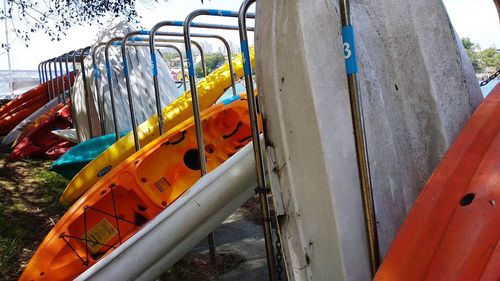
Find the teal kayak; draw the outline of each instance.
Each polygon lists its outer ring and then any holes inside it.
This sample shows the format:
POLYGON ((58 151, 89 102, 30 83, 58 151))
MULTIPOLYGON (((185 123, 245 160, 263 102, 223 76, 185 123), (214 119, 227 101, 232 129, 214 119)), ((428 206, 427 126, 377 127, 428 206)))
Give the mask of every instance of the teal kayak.
MULTIPOLYGON (((84 141, 76 145, 70 149, 60 157, 51 165, 50 170, 59 174, 70 180, 82 169, 90 162, 103 152, 109 147, 116 142, 116 138, 115 134, 109 134, 84 141)), ((122 137, 129 132, 121 132, 119 137, 122 137)))

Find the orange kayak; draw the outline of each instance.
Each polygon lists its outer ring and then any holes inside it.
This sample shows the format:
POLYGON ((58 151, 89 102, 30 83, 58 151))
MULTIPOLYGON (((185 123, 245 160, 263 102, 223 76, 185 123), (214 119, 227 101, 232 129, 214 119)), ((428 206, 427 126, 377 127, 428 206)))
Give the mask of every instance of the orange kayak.
MULTIPOLYGON (((23 120, 26 118, 49 101, 48 96, 48 85, 51 81, 41 84, 6 104, 0 108, 0 135, 6 135, 23 120)), ((66 90, 68 87, 68 82, 66 76, 64 78, 66 90)), ((73 74, 70 73, 71 84, 73 81, 73 74)))
MULTIPOLYGON (((20 280, 37 280, 43 278, 50 280, 71 280, 90 267, 137 232, 140 228, 187 191, 200 177, 200 170, 194 124, 191 117, 162 135, 137 152, 113 169, 100 180, 71 207, 46 237, 25 269, 20 280)), ((202 112, 202 118, 207 166, 210 172, 248 143, 252 139, 246 99, 242 98, 227 104, 220 104, 213 106, 202 112)))
POLYGON ((39 96, 28 101, 18 106, 7 112, 7 113, 0 117, 0 135, 5 135, 9 133, 14 127, 30 115, 39 108, 48 102, 48 97, 43 98, 43 96, 39 96))
POLYGON ((485 99, 471 117, 430 178, 416 201, 387 254, 375 277, 376 281, 417 280, 441 281, 439 280, 500 281, 500 83, 485 99))
POLYGON ((2 117, 19 106, 20 106, 29 101, 38 98, 45 98, 48 102, 48 83, 50 82, 46 82, 35 87, 7 103, 3 106, 0 109, 0 117, 2 117))

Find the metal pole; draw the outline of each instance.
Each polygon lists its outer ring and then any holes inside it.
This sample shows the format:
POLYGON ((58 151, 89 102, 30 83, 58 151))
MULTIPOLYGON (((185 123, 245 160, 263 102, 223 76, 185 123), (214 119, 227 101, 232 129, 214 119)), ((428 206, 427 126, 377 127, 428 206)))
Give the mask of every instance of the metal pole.
MULTIPOLYGON (((220 40, 224 45, 225 46, 228 59, 229 68, 231 76, 233 95, 236 95, 235 83, 234 78, 234 68, 232 64, 232 56, 230 48, 228 41, 221 36, 214 34, 203 34, 193 33, 192 32, 191 37, 198 38, 211 38, 220 40)), ((165 35, 165 33, 172 36, 184 36, 182 35, 184 34, 180 33, 160 32, 159 35, 165 35)), ((162 42, 161 38, 158 42, 162 42)), ((204 62, 204 58, 202 58, 202 62, 204 62)), ((194 43, 195 45, 195 41, 191 41, 194 43)), ((197 48, 201 49, 201 46, 197 48)), ((208 75, 209 74, 205 74, 204 76, 208 75)), ((204 69, 206 72, 205 68, 204 69)))
POLYGON ((39 84, 40 84, 44 83, 43 72, 43 62, 44 61, 40 62, 39 67, 38 65, 39 77, 39 84))
POLYGON ((354 64, 356 57, 352 25, 350 19, 350 11, 349 0, 340 0, 340 10, 344 48, 344 54, 346 58, 347 74, 347 78, 349 90, 349 94, 353 124, 356 148, 357 162, 360 181, 364 215, 365 219, 369 250, 370 260, 370 266, 372 277, 373 277, 379 265, 380 260, 376 220, 373 199, 373 195, 370 172, 369 160, 368 156, 363 116, 361 97, 357 89, 357 66, 351 70, 348 61, 349 58, 354 64))
POLYGON ((65 82, 63 70, 62 63, 62 59, 64 55, 63 55, 58 58, 59 62, 59 66, 60 74, 62 85, 62 98, 64 104, 66 101, 66 97, 65 82))
MULTIPOLYGON (((109 58, 109 47, 115 45, 121 45, 123 38, 118 36, 117 38, 113 38, 105 44, 105 53, 106 69, 108 84, 109 85, 111 102, 113 121, 114 123, 116 140, 120 140, 120 135, 118 127, 117 117, 116 110, 114 95, 113 86, 112 75, 112 71, 109 58)), ((179 49, 173 45, 165 45, 165 47, 170 47, 176 49, 179 53, 182 61, 182 55, 179 49)), ((133 45, 134 46, 149 46, 146 44, 141 45, 137 44, 128 44, 129 46, 133 45)), ((184 73, 184 70, 181 71, 184 73)))
POLYGON ((99 43, 93 48, 92 53, 92 59, 94 75, 94 82, 97 99, 98 107, 98 112, 100 128, 101 134, 104 135, 106 134, 105 128, 105 124, 104 103, 104 99, 102 95, 103 95, 100 91, 100 85, 99 81, 100 79, 100 74, 96 59, 96 53, 98 49, 106 45, 106 43, 99 43))
POLYGON ((78 49, 78 50, 74 52, 72 60, 73 64, 73 70, 75 74, 74 75, 76 76, 78 70, 77 69, 76 55, 79 51, 80 53, 82 49, 78 49))
POLYGON ((49 61, 51 60, 48 60, 44 62, 44 70, 46 81, 45 83, 47 83, 47 91, 48 99, 50 102, 51 98, 51 81, 49 77, 49 71, 47 67, 49 65, 49 61))
POLYGON ((89 51, 91 47, 85 47, 81 52, 80 57, 81 73, 84 86, 85 96, 86 105, 87 109, 87 116, 90 134, 90 135, 92 139, 95 135, 93 131, 92 120, 91 111, 90 113, 91 107, 90 100, 89 96, 91 93, 88 88, 88 87, 85 68, 84 61, 85 56, 86 58, 85 52, 89 51))
MULTIPOLYGON (((80 52, 84 49, 81 48, 74 52, 72 58, 73 66, 73 70, 75 79, 76 81, 77 71, 77 63, 76 61, 77 53, 82 53, 80 52)), ((79 130, 79 126, 78 122, 75 122, 75 128, 78 133, 79 130)), ((77 132, 77 137, 78 143, 82 143, 80 142, 82 141, 80 136, 77 132)), ((72 107, 74 107, 73 101, 74 103, 75 99, 74 98, 72 101, 72 107)), ((75 118, 76 120, 76 116, 75 114, 75 118)))
POLYGON ((252 132, 252 138, 258 184, 256 191, 259 195, 260 206, 262 215, 263 223, 267 261, 269 276, 270 280, 277 280, 276 264, 272 238, 271 221, 268 202, 267 193, 269 193, 269 189, 266 184, 263 158, 259 130, 257 106, 256 105, 256 98, 254 94, 250 57, 246 27, 246 15, 249 8, 256 0, 247 0, 241 5, 238 20, 240 28, 239 32, 241 43, 241 49, 243 56, 245 79, 246 89, 248 101, 249 113, 252 132))
MULTIPOLYGON (((76 129, 78 127, 77 122, 76 113, 74 109, 73 102, 72 92, 71 75, 70 73, 68 63, 69 65, 69 55, 70 53, 73 57, 75 53, 75 51, 69 51, 65 56, 65 61, 66 75, 68 78, 69 87, 68 88, 68 96, 70 111, 72 115, 72 127, 76 129)), ((73 74, 74 80, 76 79, 76 73, 73 74)))
MULTIPOLYGON (((181 63, 181 72, 183 76, 182 82, 183 81, 184 90, 187 91, 187 88, 185 76, 184 62, 184 58, 181 51, 177 46, 169 44, 158 44, 160 45, 156 45, 156 47, 165 48, 169 48, 173 49, 178 53, 181 63)), ((184 41, 182 40, 166 40, 162 39, 160 40, 155 40, 158 42, 167 42, 180 43, 184 43, 184 41)), ((131 43, 133 44, 128 44, 128 46, 138 46, 149 47, 149 44, 145 43, 131 43)), ((145 42, 149 40, 148 39, 144 39, 139 41, 143 41, 145 42)), ((201 45, 200 47, 199 43, 197 47, 201 49, 201 45)), ((181 35, 183 34, 178 33, 181 35)))
POLYGON ((57 90, 56 95, 59 102, 61 102, 61 91, 60 87, 59 78, 57 72, 57 65, 58 59, 57 57, 53 59, 54 67, 54 78, 56 82, 56 88, 57 90))
MULTIPOLYGON (((194 17, 192 12, 186 17, 183 28, 184 32, 185 49, 188 65, 188 76, 190 84, 190 88, 192 99, 193 116, 195 125, 197 143, 200 166, 201 177, 205 176, 207 172, 206 159, 203 136, 203 130, 201 122, 201 117, 198 94, 197 91, 193 57, 191 49, 191 39, 189 33, 189 27, 194 17)), ((216 280, 219 280, 218 274, 216 253, 215 238, 213 232, 207 237, 208 240, 210 257, 216 273, 216 280)))
MULTIPOLYGON (((70 51, 72 52, 68 52, 65 56, 65 64, 66 74, 68 81, 68 97, 70 100, 70 106, 71 108, 72 93, 72 89, 71 76, 69 71, 69 67, 68 65, 69 63, 68 58, 70 53, 74 53, 74 51, 70 51)), ((73 73, 74 77, 75 77, 76 73, 73 73)))
POLYGON ((128 61, 126 51, 127 43, 128 39, 135 35, 143 34, 144 35, 148 35, 148 33, 144 31, 134 31, 126 34, 122 41, 121 46, 121 51, 123 63, 123 71, 125 76, 127 96, 128 95, 130 113, 132 125, 133 134, 134 138, 135 149, 136 151, 140 150, 141 145, 136 127, 137 127, 137 121, 135 118, 133 99, 131 91, 131 87, 129 74, 128 67, 128 61))
MULTIPOLYGON (((132 121, 132 127, 134 138, 134 142, 136 151, 140 150, 140 141, 138 136, 137 127, 137 122, 135 118, 135 115, 133 103, 133 97, 131 91, 130 78, 128 68, 128 64, 126 52, 126 49, 129 39, 136 35, 149 35, 150 32, 146 30, 142 30, 140 31, 136 31, 128 33, 123 39, 121 43, 121 49, 124 68, 124 73, 126 82, 126 86, 129 102, 130 113, 132 121)), ((159 129, 161 135, 163 132, 163 119, 161 111, 161 101, 159 96, 155 96, 157 99, 157 105, 158 117, 159 129)), ((200 45, 200 52, 203 54, 202 50, 200 45)))
POLYGON ((52 77, 52 71, 51 62, 54 60, 52 59, 48 61, 49 74, 50 82, 52 94, 50 98, 50 100, 56 97, 54 85, 54 81, 52 77))
MULTIPOLYGON (((158 78, 158 72, 156 56, 155 45, 156 40, 155 38, 156 34, 160 35, 173 36, 177 36, 178 33, 166 32, 157 32, 161 27, 168 26, 172 26, 183 27, 184 22, 180 21, 163 21, 154 25, 150 32, 149 39, 149 43, 150 53, 152 64, 153 86, 154 86, 155 96, 158 102, 160 100, 160 96, 158 78)), ((210 24, 205 24, 191 23, 190 26, 193 27, 206 28, 213 29, 234 30, 238 30, 237 26, 224 25, 210 24)), ((231 75, 231 79, 233 86, 233 94, 237 93, 234 86, 234 72, 232 64, 231 55, 229 45, 224 39, 223 42, 228 50, 228 60, 230 68, 231 75)), ((163 132, 163 117, 161 107, 157 102, 158 119, 160 131, 161 135, 163 132)), ((199 37, 205 37, 200 34, 195 35, 199 37)), ((253 28, 249 28, 249 30, 254 30, 253 28)))
MULTIPOLYGON (((203 77, 206 77, 207 74, 206 69, 205 58, 203 49, 200 44, 196 41, 192 41, 192 44, 197 48, 199 52, 201 57, 202 67, 202 73, 203 77)), ((184 43, 184 40, 166 39, 156 39, 156 42, 162 43, 160 42, 180 43, 184 43)), ((179 36, 183 36, 182 33, 179 33, 179 36)), ((161 47, 159 44, 157 47, 161 47)))
MULTIPOLYGON (((207 173, 206 162, 206 157, 204 147, 203 132, 201 122, 200 109, 195 77, 193 57, 191 47, 190 28, 195 17, 202 15, 220 16, 227 17, 238 17, 238 13, 236 12, 220 10, 196 10, 189 14, 186 18, 183 25, 186 55, 188 62, 188 75, 190 82, 190 86, 192 98, 193 114, 195 125, 198 149, 198 153, 200 162, 200 169, 202 178, 207 173)), ((210 255, 213 264, 216 265, 216 260, 215 239, 212 232, 208 237, 210 255)))
POLYGON ((44 71, 44 67, 45 61, 42 61, 40 65, 41 77, 41 83, 45 83, 46 81, 44 80, 46 80, 44 75, 45 75, 44 71))
MULTIPOLYGON (((112 88, 111 90, 112 84, 112 75, 111 68, 109 64, 109 52, 107 53, 108 57, 106 59, 106 65, 109 66, 109 72, 107 67, 106 68, 108 76, 108 85, 110 85, 110 93, 112 104, 112 111, 113 119, 116 120, 116 109, 114 106, 114 94, 112 88)), ((94 66, 94 71, 99 74, 98 69, 96 61, 95 63, 96 53, 98 48, 103 46, 107 46, 109 42, 105 43, 100 43, 94 50, 93 54, 94 66)), ((98 99, 98 103, 100 107, 100 111, 104 113, 104 97, 102 93, 102 98, 98 99)), ((113 38, 112 43, 111 41, 110 46, 115 45, 121 45, 121 41, 123 38, 117 39, 119 38, 113 38)), ((113 122, 115 123, 115 134, 118 141, 120 137, 119 129, 117 131, 117 122, 113 122)), ((177 50, 180 55, 182 60, 181 51, 176 47, 172 45, 168 45, 167 47, 173 48, 177 50)), ((141 45, 127 44, 130 46, 149 46, 147 45, 141 45)), ((98 82, 99 76, 97 74, 95 78, 98 82)), ((104 115, 103 113, 100 120, 104 120, 104 115)), ((105 125, 105 122, 102 122, 102 129, 105 125)), ((97 90, 97 94, 99 95, 99 90, 97 90)), ((96 88, 98 87, 97 81, 96 88)), ((105 55, 106 57, 106 52, 105 55)))
MULTIPOLYGON (((159 134, 163 134, 164 127, 163 120, 163 116, 159 91, 159 87, 157 75, 158 70, 157 67, 155 42, 177 42, 181 43, 185 42, 181 40, 165 39, 155 39, 155 34, 162 36, 183 36, 183 33, 160 32, 152 31, 142 31, 143 33, 146 32, 150 33, 150 52, 152 63, 152 69, 153 83, 155 94, 156 103, 158 120, 159 134)), ((204 54, 200 44, 194 41, 192 43, 197 47, 200 53, 205 77, 206 73, 204 54)), ((183 80, 184 88, 186 91, 186 86, 184 68, 182 55, 180 55, 181 61, 181 69, 183 76, 183 80)), ((145 41, 145 40, 137 37, 135 38, 130 38, 136 41, 145 41)))
POLYGON ((207 76, 207 72, 206 68, 204 52, 202 50, 201 45, 200 45, 194 41, 192 41, 193 45, 196 45, 198 47, 201 59, 202 67, 203 78, 207 76))
POLYGON ((41 66, 43 62, 39 63, 39 64, 37 68, 39 77, 39 84, 43 83, 42 82, 41 66))
MULTIPOLYGON (((7 51, 8 67, 9 72, 12 70, 11 61, 10 49, 9 34, 7 18, 6 16, 4 19, 4 21, 5 35, 7 48, 6 51, 7 51)), ((5 0, 3 0, 5 14, 7 11, 7 1, 5 0)))
MULTIPOLYGON (((184 59, 181 50, 173 45, 170 46, 172 46, 171 48, 177 51, 179 56, 181 69, 182 79, 182 80, 184 91, 187 91, 187 86, 185 76, 184 59)), ((161 55, 161 52, 160 53, 161 55)))
POLYGON ((110 97, 113 120, 113 122, 115 131, 115 135, 117 142, 120 138, 120 134, 119 127, 116 110, 114 95, 112 76, 112 71, 109 58, 109 47, 115 42, 119 42, 124 38, 120 37, 116 37, 107 42, 105 48, 105 61, 107 77, 110 97))
POLYGON ((45 75, 45 71, 44 69, 45 65, 45 61, 43 61, 43 63, 42 61, 40 65, 41 77, 41 83, 45 83, 47 79, 46 79, 45 75))

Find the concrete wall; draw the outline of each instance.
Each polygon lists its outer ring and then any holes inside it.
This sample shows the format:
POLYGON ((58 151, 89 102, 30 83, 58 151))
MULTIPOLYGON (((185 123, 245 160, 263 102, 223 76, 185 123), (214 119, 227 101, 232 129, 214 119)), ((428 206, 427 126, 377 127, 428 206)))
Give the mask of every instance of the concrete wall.
MULTIPOLYGON (((257 76, 267 135, 268 151, 272 173, 271 182, 278 209, 289 271, 293 280, 369 280, 367 245, 362 212, 342 45, 338 2, 329 0, 279 0, 275 1, 257 1, 257 76)), ((385 253, 421 188, 462 126, 482 97, 470 63, 452 27, 442 3, 437 0, 359 0, 351 2, 352 20, 354 25, 359 67, 359 88, 362 98, 379 231, 381 252, 385 253)))
MULTIPOLYGON (((151 116, 157 114, 154 95, 149 48, 145 47, 128 48, 128 57, 131 86, 137 123, 140 124, 151 116)), ((93 131, 96 136, 100 135, 100 129, 97 114, 97 100, 94 73, 90 56, 85 59, 86 73, 89 89, 92 94, 89 98, 91 99, 91 109, 86 108, 85 97, 82 76, 78 76, 76 82, 75 101, 79 126, 77 132, 83 141, 91 137, 87 119, 87 113, 88 109, 92 116, 92 123, 93 131)), ((122 61, 121 48, 113 45, 110 49, 110 62, 113 72, 113 87, 120 131, 131 131, 131 120, 122 61)), ((113 133, 114 129, 109 88, 105 66, 104 47, 98 50, 96 57, 99 70, 100 88, 99 92, 104 98, 104 102, 106 126, 106 133, 113 133)), ((179 94, 165 62, 158 55, 158 73, 160 90, 163 106, 167 105, 176 98, 179 94)), ((99 36, 94 46, 99 42, 106 42, 114 37, 121 37, 125 34, 138 29, 126 23, 114 23, 99 36)))

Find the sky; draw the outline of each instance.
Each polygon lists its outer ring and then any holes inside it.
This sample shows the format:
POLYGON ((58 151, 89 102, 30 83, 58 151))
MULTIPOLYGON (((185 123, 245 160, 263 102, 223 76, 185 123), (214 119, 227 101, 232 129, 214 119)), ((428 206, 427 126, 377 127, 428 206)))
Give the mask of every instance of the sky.
MULTIPOLYGON (((474 42, 479 44, 483 49, 494 45, 500 49, 500 25, 498 16, 492 0, 443 0, 453 24, 460 37, 468 37, 474 42)), ((59 55, 74 49, 80 48, 88 45, 96 40, 99 27, 94 25, 92 26, 78 26, 71 29, 63 40, 58 42, 53 42, 43 33, 34 34, 28 48, 20 39, 11 40, 12 44, 11 60, 13 69, 24 70, 35 70, 39 62, 59 55)), ((158 22, 164 20, 184 20, 187 14, 196 9, 202 8, 206 9, 213 8, 229 10, 238 10, 241 3, 241 0, 205 0, 203 5, 200 0, 171 0, 167 3, 162 0, 153 6, 144 3, 153 2, 153 0, 142 0, 143 3, 139 4, 137 8, 139 15, 143 17, 140 21, 141 26, 148 29, 158 22)), ((212 22, 216 19, 218 23, 236 25, 238 20, 203 16, 196 19, 197 22, 212 22)), ((236 44, 240 41, 236 31, 222 32, 216 32, 227 37, 236 44)), ((7 56, 3 53, 0 57, 0 69, 8 69, 7 56)), ((0 36, 4 36, 4 26, 0 23, 0 36)), ((219 46, 215 41, 211 41, 216 51, 219 46)), ((179 28, 168 31, 181 31, 179 28)), ((248 25, 254 25, 251 20, 248 25)), ((4 37, 0 41, 5 42, 4 37)))

